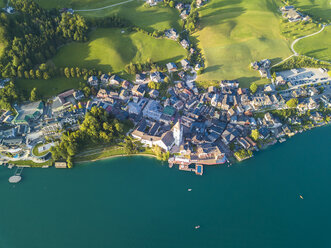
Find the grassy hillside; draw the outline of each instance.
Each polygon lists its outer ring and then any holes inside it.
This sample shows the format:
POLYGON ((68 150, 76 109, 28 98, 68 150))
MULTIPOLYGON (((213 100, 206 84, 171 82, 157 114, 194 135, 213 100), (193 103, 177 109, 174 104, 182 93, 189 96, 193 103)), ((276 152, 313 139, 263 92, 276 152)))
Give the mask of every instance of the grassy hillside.
POLYGON ((153 7, 144 6, 145 1, 134 1, 132 2, 103 10, 88 12, 77 12, 85 17, 101 17, 110 16, 115 14, 125 19, 129 20, 136 25, 150 31, 157 30, 163 30, 171 28, 175 28, 179 30, 181 27, 181 21, 179 16, 180 12, 176 9, 163 6, 163 4, 159 4, 153 7))
POLYGON ((107 72, 110 71, 118 73, 123 71, 125 65, 130 63, 145 62, 150 58, 153 62, 166 63, 172 61, 176 62, 186 57, 186 51, 177 43, 173 41, 165 39, 156 39, 150 36, 140 33, 135 32, 131 33, 121 33, 121 29, 97 29, 91 33, 91 36, 88 42, 84 43, 71 43, 61 48, 53 60, 56 65, 60 67, 67 66, 77 66, 100 69, 107 72))
POLYGON ((117 2, 122 2, 125 0, 33 0, 36 2, 41 6, 45 8, 64 8, 64 7, 77 9, 77 8, 81 9, 90 8, 97 8, 109 5, 119 3, 117 2))
POLYGON ((331 22, 331 4, 330 0, 297 0, 293 1, 293 3, 296 7, 300 9, 304 12, 312 17, 317 20, 321 20, 319 18, 324 21, 331 22))
POLYGON ((33 88, 37 88, 38 89, 38 93, 44 98, 48 98, 56 95, 66 90, 79 87, 79 82, 84 80, 83 79, 71 78, 70 79, 63 77, 56 77, 58 78, 53 78, 48 80, 36 79, 32 80, 26 79, 19 79, 15 80, 15 85, 19 88, 17 89, 21 90, 28 96, 33 88))
POLYGON ((253 81, 259 81, 260 78, 256 72, 249 69, 249 65, 251 61, 267 58, 271 59, 273 62, 277 62, 291 54, 288 42, 281 37, 280 26, 280 18, 277 11, 278 11, 277 1, 269 0, 211 0, 207 5, 201 9, 201 30, 194 36, 200 41, 200 45, 205 55, 207 67, 204 74, 199 77, 200 80, 223 79, 237 79, 246 86, 253 81))
POLYGON ((319 59, 331 62, 331 26, 328 26, 323 32, 315 36, 309 37, 300 41, 296 44, 295 49, 298 53, 302 54, 319 59))
MULTIPOLYGON (((162 3, 154 7, 144 6, 145 1, 139 0, 135 0, 135 1, 121 5, 101 10, 85 12, 86 11, 76 12, 85 17, 101 17, 110 16, 115 14, 125 19, 129 20, 136 25, 151 31, 168 29, 173 27, 179 29, 181 28, 180 22, 179 13, 176 9, 164 7, 162 3)), ((74 9, 82 10, 99 8, 126 1, 127 0, 51 0, 34 0, 43 7, 48 8, 56 8, 71 7, 74 9)))

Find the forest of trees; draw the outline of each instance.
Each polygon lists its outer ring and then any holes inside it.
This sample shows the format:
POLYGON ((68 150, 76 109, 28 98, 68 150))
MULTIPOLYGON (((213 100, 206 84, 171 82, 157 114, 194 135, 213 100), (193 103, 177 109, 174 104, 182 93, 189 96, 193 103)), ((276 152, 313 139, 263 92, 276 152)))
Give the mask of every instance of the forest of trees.
POLYGON ((83 122, 77 131, 66 133, 62 135, 60 143, 56 146, 51 149, 52 155, 54 160, 63 159, 67 161, 69 167, 72 167, 73 161, 73 156, 77 154, 80 150, 87 146, 87 144, 90 146, 98 144, 109 144, 113 142, 119 138, 123 138, 124 125, 112 116, 107 113, 103 108, 92 107, 91 111, 86 113, 85 118, 83 122))
POLYGON ((13 83, 11 81, 10 83, 5 86, 5 87, 0 89, 0 109, 4 109, 9 110, 12 108, 11 105, 14 102, 19 98, 19 95, 13 83))
MULTIPOLYGON (((58 11, 47 11, 42 8, 32 0, 13 0, 12 4, 16 11, 15 15, 8 16, 2 12, 0 16, 0 26, 3 31, 2 41, 7 45, 1 58, 0 63, 0 70, 3 77, 22 77, 28 75, 27 71, 34 69, 34 66, 44 63, 53 56, 55 55, 57 47, 69 41, 83 41, 87 40, 87 35, 88 27, 86 22, 83 17, 75 14, 64 13, 60 15, 58 11)), ((47 74, 39 74, 35 77, 41 77, 48 78, 47 74)))

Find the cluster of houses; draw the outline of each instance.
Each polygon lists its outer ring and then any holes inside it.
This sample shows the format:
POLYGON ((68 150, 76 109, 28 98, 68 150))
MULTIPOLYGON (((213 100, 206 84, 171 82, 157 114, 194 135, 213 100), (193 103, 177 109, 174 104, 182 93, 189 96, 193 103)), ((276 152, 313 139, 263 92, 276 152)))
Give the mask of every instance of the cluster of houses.
POLYGON ((271 65, 271 61, 268 59, 264 59, 264 60, 252 62, 251 64, 251 68, 257 71, 259 71, 261 77, 264 78, 270 78, 270 74, 269 70, 271 65))
MULTIPOLYGON (((324 123, 325 116, 317 110, 320 105, 330 108, 330 86, 322 92, 318 87, 312 86, 306 89, 301 87, 291 89, 285 94, 276 90, 277 82, 259 88, 257 92, 253 94, 247 89, 240 87, 237 81, 223 80, 217 85, 202 89, 197 87, 183 61, 179 70, 174 62, 167 64, 168 73, 157 71, 137 73, 135 80, 131 82, 123 79, 116 75, 103 74, 99 77, 93 76, 88 78, 87 83, 96 89, 97 95, 87 98, 82 91, 71 89, 60 94, 45 103, 41 101, 23 104, 19 106, 15 105, 15 113, 9 111, 1 112, 0 121, 0 150, 11 152, 11 156, 2 154, 2 159, 49 159, 50 155, 46 155, 42 158, 37 158, 32 154, 32 150, 35 145, 45 141, 45 137, 59 138, 63 131, 77 129, 86 112, 94 106, 103 108, 120 120, 130 119, 135 126, 131 133, 132 137, 149 147, 158 146, 165 152, 177 155, 170 158, 169 163, 178 164, 184 169, 193 163, 201 165, 216 164, 221 164, 232 158, 234 153, 243 149, 248 150, 258 150, 257 141, 252 139, 251 134, 253 130, 257 129, 262 143, 269 143, 286 136, 292 136, 296 131, 292 127, 296 125, 301 125, 302 121, 298 116, 290 116, 286 122, 282 121, 272 114, 271 110, 288 108, 286 102, 295 96, 298 100, 297 108, 301 114, 309 111, 312 122, 319 125, 324 123), (161 92, 148 86, 150 82, 167 85, 166 91, 161 92), (168 84, 164 83, 166 77, 177 78, 168 84)), ((258 69, 269 67, 268 60, 257 62, 258 69)), ((286 81, 286 77, 281 80, 286 81)))
POLYGON ((312 19, 307 15, 305 17, 303 14, 296 10, 294 6, 284 6, 279 10, 281 10, 283 17, 287 19, 291 22, 304 21, 308 21, 312 19))

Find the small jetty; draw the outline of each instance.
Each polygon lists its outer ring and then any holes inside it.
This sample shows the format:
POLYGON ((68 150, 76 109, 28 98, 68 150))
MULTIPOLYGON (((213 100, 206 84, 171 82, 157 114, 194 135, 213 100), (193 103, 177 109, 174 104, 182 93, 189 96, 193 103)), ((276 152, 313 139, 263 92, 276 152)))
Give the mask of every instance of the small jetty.
POLYGON ((12 183, 16 183, 20 182, 22 178, 21 175, 24 168, 22 167, 17 167, 17 168, 14 175, 9 178, 9 182, 12 183))

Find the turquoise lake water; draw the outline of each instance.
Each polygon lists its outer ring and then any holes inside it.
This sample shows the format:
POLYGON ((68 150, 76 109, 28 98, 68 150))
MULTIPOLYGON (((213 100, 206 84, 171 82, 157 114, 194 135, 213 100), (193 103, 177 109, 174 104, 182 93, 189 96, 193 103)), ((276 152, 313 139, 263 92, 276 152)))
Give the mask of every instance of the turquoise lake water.
POLYGON ((258 153, 251 160, 240 163, 229 168, 225 166, 205 168, 203 176, 197 176, 192 173, 179 171, 151 158, 135 157, 111 159, 80 165, 71 170, 49 169, 24 169, 22 182, 14 186, 8 183, 8 179, 14 172, 6 168, 0 167, 0 248, 101 248, 105 247, 138 248, 216 247, 245 248, 273 247, 327 248, 331 246, 331 126, 316 129, 296 136, 283 143, 258 153), (195 230, 195 225, 200 225, 201 229, 195 230), (187 188, 193 188, 190 193, 187 188), (300 199, 299 194, 305 198, 300 199))

